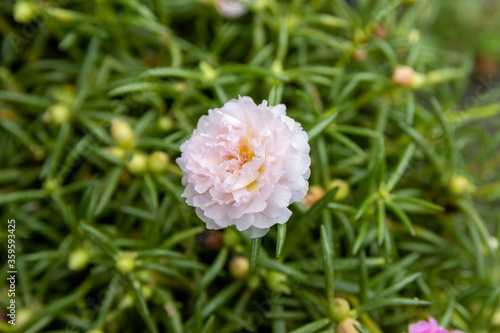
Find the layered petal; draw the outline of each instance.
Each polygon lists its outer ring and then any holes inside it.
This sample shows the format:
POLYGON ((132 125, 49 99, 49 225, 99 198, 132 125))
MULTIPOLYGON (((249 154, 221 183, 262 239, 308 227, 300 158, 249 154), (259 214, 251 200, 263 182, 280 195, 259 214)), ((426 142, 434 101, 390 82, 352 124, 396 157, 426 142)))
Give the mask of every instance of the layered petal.
POLYGON ((182 184, 186 187, 182 195, 188 205, 195 207, 197 215, 210 229, 218 229, 233 225, 239 230, 247 232, 252 237, 262 237, 273 224, 287 222, 291 215, 288 205, 302 199, 307 192, 310 162, 308 138, 301 125, 286 115, 286 105, 268 106, 265 100, 258 106, 249 96, 228 101, 222 108, 209 110, 208 116, 202 116, 190 139, 181 145, 181 157, 176 160, 183 172, 182 184))

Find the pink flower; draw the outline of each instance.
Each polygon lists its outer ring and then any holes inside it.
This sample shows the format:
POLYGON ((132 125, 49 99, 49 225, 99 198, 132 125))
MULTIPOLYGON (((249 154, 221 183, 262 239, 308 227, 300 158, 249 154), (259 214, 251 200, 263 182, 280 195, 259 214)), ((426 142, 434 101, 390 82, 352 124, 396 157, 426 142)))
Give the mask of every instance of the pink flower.
POLYGON ((234 225, 238 230, 245 231, 253 238, 265 235, 273 224, 287 222, 292 212, 287 208, 290 204, 301 200, 307 193, 310 162, 308 138, 301 125, 286 115, 286 105, 268 106, 266 100, 257 106, 250 97, 241 97, 229 101, 221 108, 209 110, 208 116, 202 116, 190 139, 180 146, 182 156, 176 160, 183 172, 183 183, 186 187, 182 196, 186 198, 187 204, 196 208, 196 213, 201 220, 205 222, 208 229, 219 229, 234 225))
POLYGON ((232 19, 240 17, 247 13, 248 9, 245 5, 240 2, 250 2, 254 0, 243 0, 239 1, 231 0, 216 0, 215 5, 218 12, 223 16, 229 19, 232 19))
MULTIPOLYGON (((428 322, 424 321, 420 321, 416 323, 409 326, 409 333, 450 333, 448 330, 439 327, 438 323, 437 322, 435 318, 429 317, 429 321, 428 322)), ((456 330, 455 330, 451 332, 452 333, 464 333, 464 332, 456 330)))

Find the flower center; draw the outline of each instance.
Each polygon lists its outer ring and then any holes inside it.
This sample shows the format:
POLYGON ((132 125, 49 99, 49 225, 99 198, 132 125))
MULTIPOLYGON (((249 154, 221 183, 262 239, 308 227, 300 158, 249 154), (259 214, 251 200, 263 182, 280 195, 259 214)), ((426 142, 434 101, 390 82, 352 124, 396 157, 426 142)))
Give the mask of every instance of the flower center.
POLYGON ((239 148, 239 153, 242 164, 244 164, 252 160, 255 155, 254 152, 253 147, 250 147, 248 143, 248 134, 247 136, 243 138, 243 143, 239 148))

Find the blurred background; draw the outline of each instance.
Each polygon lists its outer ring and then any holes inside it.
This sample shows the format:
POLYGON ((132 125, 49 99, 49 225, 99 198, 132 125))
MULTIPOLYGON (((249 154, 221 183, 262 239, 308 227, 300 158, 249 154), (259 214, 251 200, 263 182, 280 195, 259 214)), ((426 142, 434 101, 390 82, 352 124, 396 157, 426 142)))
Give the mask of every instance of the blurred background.
POLYGON ((86 332, 90 333, 139 332, 274 332, 357 332, 348 318, 355 318, 362 327, 358 332, 407 332, 409 323, 434 316, 442 326, 473 333, 500 332, 500 272, 498 242, 500 234, 500 0, 260 0, 237 2, 222 0, 0 0, 0 267, 0 332, 86 332), (189 137, 201 116, 240 94, 287 105, 287 114, 300 122, 311 138, 311 189, 303 202, 293 205, 283 256, 275 260, 276 230, 264 237, 256 272, 249 273, 250 240, 233 229, 209 232, 182 198, 181 172, 175 163, 180 145, 189 137), (8 229, 8 220, 16 219, 16 326, 9 324, 8 229), (320 227, 325 225, 333 254, 320 242, 320 227), (332 258, 336 279, 329 279, 324 257, 332 258), (339 185, 337 195, 330 190, 339 185))

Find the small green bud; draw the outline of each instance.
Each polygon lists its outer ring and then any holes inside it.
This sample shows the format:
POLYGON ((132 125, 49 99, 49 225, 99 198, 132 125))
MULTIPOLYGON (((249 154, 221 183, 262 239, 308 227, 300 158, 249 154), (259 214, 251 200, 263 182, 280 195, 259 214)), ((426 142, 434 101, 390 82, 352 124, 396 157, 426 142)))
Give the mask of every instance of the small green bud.
POLYGON ((254 274, 250 276, 247 283, 248 289, 253 291, 256 290, 257 290, 261 283, 261 278, 256 274, 254 274))
POLYGON ((116 261, 116 267, 121 274, 126 274, 132 272, 134 269, 136 265, 135 259, 136 257, 136 253, 134 252, 121 252, 118 256, 117 260, 116 261))
POLYGON ((153 290, 150 286, 146 285, 143 285, 141 289, 143 295, 145 299, 150 299, 153 294, 153 290))
POLYGON ((122 147, 127 148, 134 147, 135 137, 132 127, 125 121, 119 118, 115 118, 111 120, 111 135, 117 144, 122 147))
POLYGON ((169 158, 167 154, 163 152, 159 151, 156 151, 149 155, 148 162, 148 166, 150 171, 154 173, 160 173, 164 172, 167 168, 169 160, 169 158))
POLYGON ((119 305, 118 303, 118 307, 121 311, 122 310, 132 307, 134 305, 135 299, 133 294, 129 292, 128 292, 122 297, 121 298, 119 305))
POLYGON ((92 329, 86 332, 87 333, 103 333, 105 332, 99 329, 92 329))
POLYGON ((60 184, 59 185, 59 181, 55 179, 48 179, 42 184, 42 188, 49 193, 52 193, 58 189, 60 184))
POLYGON ((70 120, 71 116, 71 112, 67 104, 61 103, 56 103, 48 108, 44 114, 42 119, 46 122, 49 122, 58 125, 60 125, 70 120))
POLYGON ((160 117, 157 123, 158 128, 162 131, 167 132, 171 131, 174 127, 175 123, 174 122, 170 117, 166 116, 161 116, 163 117, 160 117))
POLYGON ((30 320, 34 313, 35 312, 31 309, 27 308, 21 308, 17 314, 16 319, 16 324, 20 327, 21 327, 27 322, 30 320))
POLYGON ((451 179, 448 186, 449 190, 453 195, 458 196, 462 196, 471 193, 474 189, 474 187, 466 177, 459 175, 454 175, 451 179))
POLYGON ((36 9, 34 5, 28 1, 20 1, 16 2, 13 8, 13 16, 15 21, 19 23, 27 23, 33 20, 36 16, 36 9))
POLYGON ((284 74, 282 62, 278 60, 274 60, 271 66, 271 69, 273 73, 280 74, 284 74))
POLYGON ((36 146, 32 148, 31 147, 31 151, 33 155, 33 156, 36 160, 40 160, 44 159, 46 155, 46 152, 42 147, 36 146))
POLYGON ((131 159, 128 163, 127 166, 129 171, 133 174, 142 174, 146 172, 147 171, 148 163, 148 159, 147 155, 141 152, 138 152, 133 154, 131 159))
POLYGON ((350 306, 347 300, 346 300, 342 298, 335 298, 332 303, 331 303, 329 308, 331 316, 336 322, 340 322, 347 318, 349 318, 350 314, 350 306))
POLYGON ((492 318, 491 323, 495 326, 500 326, 500 309, 499 309, 495 311, 492 318))
POLYGON ((199 65, 203 80, 207 82, 210 82, 214 80, 218 77, 218 75, 217 71, 206 62, 205 61, 201 61, 199 65))
POLYGON ((336 193, 333 198, 333 201, 342 201, 346 199, 349 194, 350 190, 349 185, 345 180, 339 179, 333 179, 328 185, 327 190, 329 191, 338 186, 339 187, 336 193))
POLYGON ((231 276, 236 279, 242 279, 248 276, 249 274, 250 263, 247 257, 242 256, 238 256, 230 260, 229 267, 229 271, 231 276))
POLYGON ((408 37, 409 42, 413 44, 415 44, 419 41, 421 36, 420 31, 416 29, 412 29, 409 34, 408 37))
POLYGON ((67 85, 58 88, 51 92, 51 97, 56 101, 63 104, 70 105, 73 103, 75 96, 75 87, 71 85, 67 85))
POLYGON ((68 259, 68 268, 73 271, 80 271, 84 269, 88 264, 90 260, 90 255, 88 250, 84 248, 79 248, 71 252, 68 259))
POLYGON ((497 249, 498 251, 499 245, 499 241, 496 237, 492 236, 490 236, 488 241, 491 248, 496 251, 497 249))
POLYGON ((126 151, 123 149, 119 147, 113 146, 115 147, 110 147, 106 148, 107 153, 108 153, 111 155, 120 159, 125 159, 126 157, 126 151))
POLYGON ((357 329, 354 326, 354 324, 361 327, 360 323, 357 321, 351 318, 346 318, 348 319, 344 319, 338 326, 337 329, 337 333, 358 333, 357 329))
POLYGON ((287 285, 288 279, 288 277, 284 274, 276 271, 270 270, 272 271, 268 271, 265 277, 266 283, 270 290, 277 293, 287 294, 287 295, 291 294, 291 290, 289 286, 287 285))
POLYGON ((240 239, 237 231, 232 228, 227 228, 224 230, 223 237, 223 243, 226 247, 231 248, 232 248, 240 243, 240 239))

